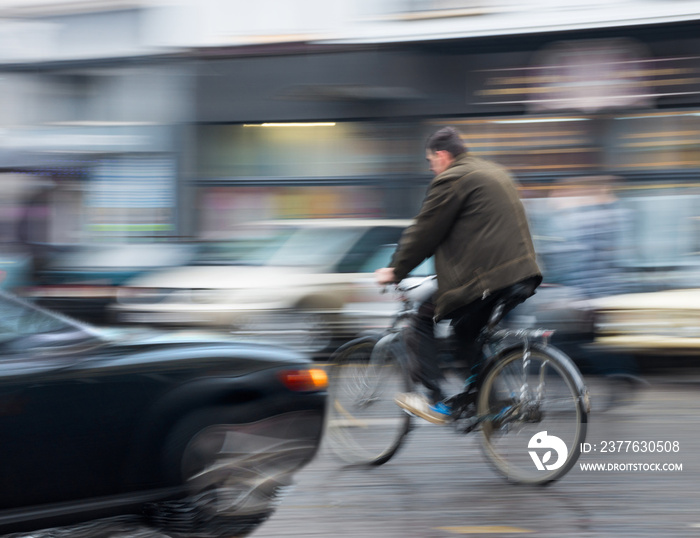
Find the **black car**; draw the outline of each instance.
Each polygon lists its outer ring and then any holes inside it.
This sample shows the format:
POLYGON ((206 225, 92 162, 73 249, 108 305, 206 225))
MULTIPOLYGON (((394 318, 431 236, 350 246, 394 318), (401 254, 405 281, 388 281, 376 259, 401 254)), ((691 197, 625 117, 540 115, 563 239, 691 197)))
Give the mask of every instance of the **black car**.
POLYGON ((155 524, 186 536, 229 536, 250 530, 271 514, 277 494, 289 484, 291 475, 314 457, 322 434, 326 397, 326 372, 314 367, 306 357, 283 348, 183 333, 155 333, 147 330, 97 329, 43 309, 3 292, 0 296, 0 533, 31 530, 120 514, 142 514, 155 524))

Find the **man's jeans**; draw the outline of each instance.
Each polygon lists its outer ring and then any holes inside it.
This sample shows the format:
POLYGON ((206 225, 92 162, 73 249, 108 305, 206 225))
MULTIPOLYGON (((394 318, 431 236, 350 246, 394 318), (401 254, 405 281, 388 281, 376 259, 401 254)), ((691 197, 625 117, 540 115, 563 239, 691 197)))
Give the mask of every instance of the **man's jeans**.
MULTIPOLYGON (((420 383, 427 388, 429 400, 434 403, 444 400, 446 396, 441 388, 441 384, 444 378, 438 359, 438 346, 434 331, 434 314, 435 306, 432 299, 423 303, 419 306, 417 315, 407 329, 406 340, 410 362, 410 369, 412 380, 416 383, 420 383)), ((476 342, 481 330, 487 323, 495 302, 488 298, 484 300, 478 300, 455 311, 451 317, 456 341, 458 357, 473 368, 478 366, 480 352, 476 342)))
MULTIPOLYGON (((406 338, 411 376, 414 383, 420 383, 427 388, 429 398, 433 404, 446 398, 441 386, 444 377, 438 359, 438 347, 434 330, 434 302, 432 297, 419 306, 417 315, 407 329, 406 338)), ((459 359, 471 367, 472 373, 478 373, 481 359, 481 352, 476 340, 488 322, 493 309, 498 302, 511 288, 505 288, 486 297, 475 301, 456 310, 449 315, 456 339, 459 359)), ((533 293, 539 281, 533 278, 533 293)), ((509 309, 517 305, 511 304, 509 309)))

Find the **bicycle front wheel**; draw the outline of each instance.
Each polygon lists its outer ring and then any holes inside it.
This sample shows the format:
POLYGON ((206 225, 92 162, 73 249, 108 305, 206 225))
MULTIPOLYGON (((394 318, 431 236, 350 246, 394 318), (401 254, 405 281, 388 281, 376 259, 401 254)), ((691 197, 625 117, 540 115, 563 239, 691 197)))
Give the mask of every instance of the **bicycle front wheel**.
POLYGON ((394 401, 396 393, 409 391, 410 383, 394 352, 376 345, 375 339, 361 339, 341 347, 336 353, 329 370, 329 403, 326 422, 326 442, 330 449, 345 462, 355 465, 380 465, 386 462, 397 452, 410 428, 410 416, 403 412, 394 401))
POLYGON ((576 367, 568 357, 554 347, 533 344, 528 355, 520 347, 505 352, 485 375, 478 397, 478 414, 481 419, 482 447, 484 454, 495 469, 509 480, 520 483, 545 484, 558 479, 571 469, 579 457, 581 443, 585 440, 588 406, 586 389, 576 367))

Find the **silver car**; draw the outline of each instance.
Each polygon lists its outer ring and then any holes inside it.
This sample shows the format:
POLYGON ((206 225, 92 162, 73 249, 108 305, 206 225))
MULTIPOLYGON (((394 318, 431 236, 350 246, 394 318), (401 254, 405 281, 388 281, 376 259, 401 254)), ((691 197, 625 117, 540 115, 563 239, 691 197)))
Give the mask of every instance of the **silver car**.
POLYGON ((116 321, 131 324, 215 327, 236 333, 240 337, 248 336, 273 340, 310 353, 323 353, 343 338, 354 336, 364 321, 350 305, 371 304, 379 294, 371 273, 387 260, 378 255, 383 246, 396 243, 411 220, 317 219, 283 221, 250 226, 242 239, 205 245, 199 258, 188 266, 154 271, 127 282, 119 291, 111 310, 116 321))

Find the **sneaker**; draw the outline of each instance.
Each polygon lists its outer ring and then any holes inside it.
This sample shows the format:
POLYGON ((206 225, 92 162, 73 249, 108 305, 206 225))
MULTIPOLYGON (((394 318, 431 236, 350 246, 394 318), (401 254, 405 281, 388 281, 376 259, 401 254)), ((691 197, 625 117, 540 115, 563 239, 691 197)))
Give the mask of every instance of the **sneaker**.
POLYGON ((435 424, 444 424, 450 421, 450 409, 444 402, 439 402, 435 405, 431 405, 425 396, 415 393, 400 393, 395 398, 395 402, 403 409, 411 414, 435 424))

